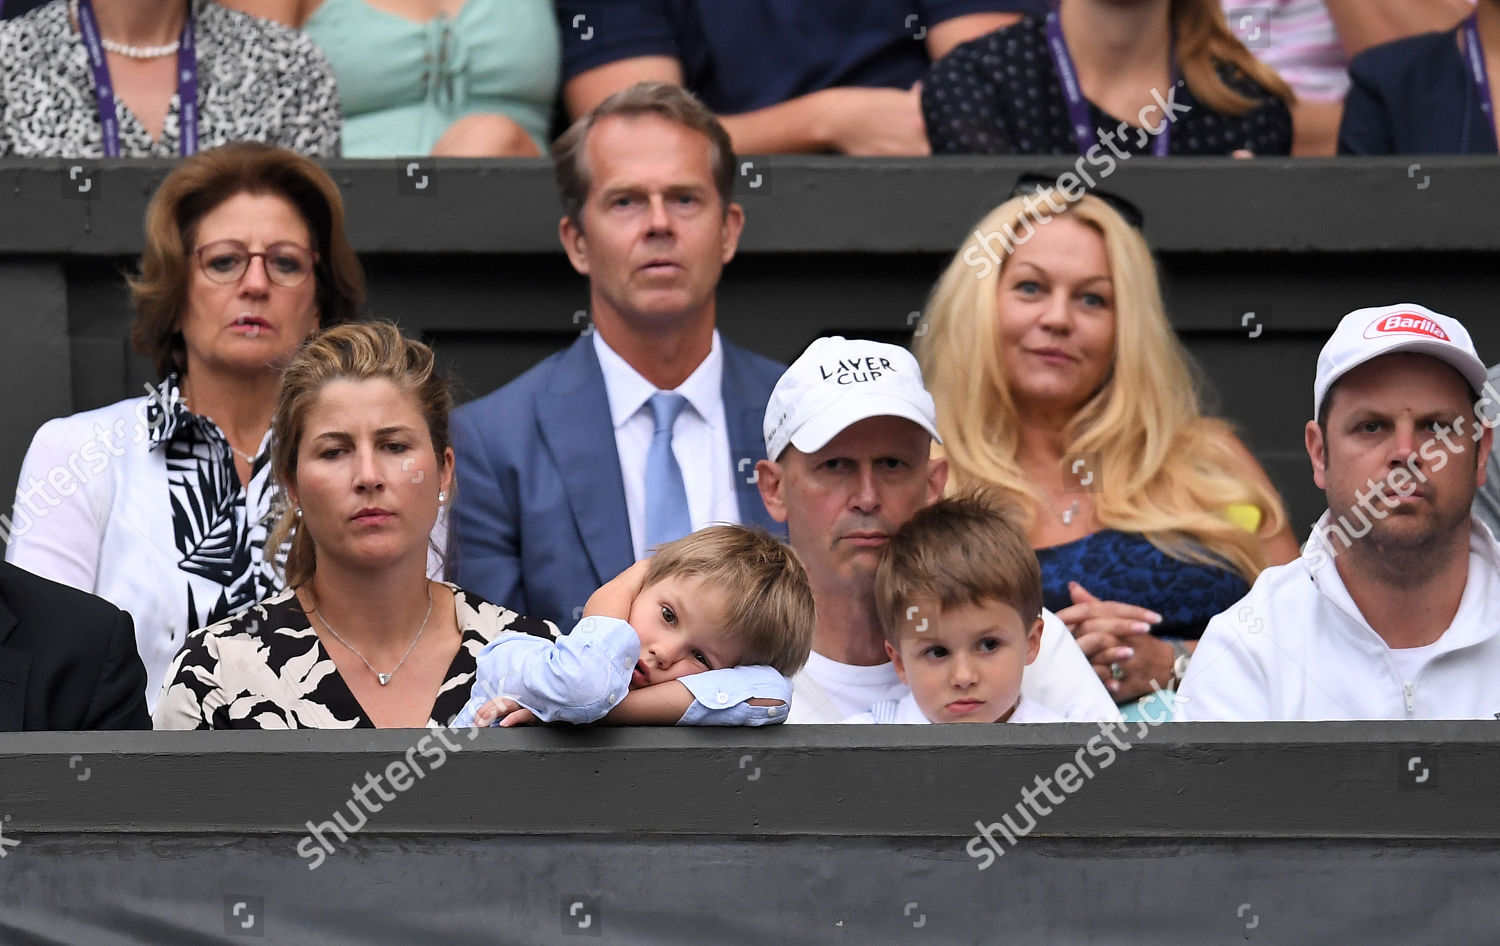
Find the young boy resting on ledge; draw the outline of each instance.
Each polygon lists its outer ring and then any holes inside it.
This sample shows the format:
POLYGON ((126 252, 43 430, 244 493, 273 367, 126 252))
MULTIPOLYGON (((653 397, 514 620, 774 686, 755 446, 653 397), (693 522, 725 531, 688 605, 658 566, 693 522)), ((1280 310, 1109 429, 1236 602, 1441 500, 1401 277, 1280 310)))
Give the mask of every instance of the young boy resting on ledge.
POLYGON ((902 699, 881 701, 868 712, 849 717, 846 723, 1063 722, 1065 717, 1021 695, 1022 669, 1037 657, 1042 631, 1042 591, 1039 564, 1027 540, 991 499, 979 495, 946 499, 919 511, 890 539, 875 576, 877 615, 885 636, 885 649, 910 693, 902 699))
POLYGON ((585 616, 571 633, 551 641, 522 633, 501 634, 481 651, 471 698, 452 726, 518 725, 535 722, 689 725, 766 725, 785 721, 793 690, 789 678, 808 660, 814 625, 814 601, 805 569, 792 549, 766 533, 735 525, 712 526, 660 547, 654 556, 637 563, 594 593, 585 607, 585 616))

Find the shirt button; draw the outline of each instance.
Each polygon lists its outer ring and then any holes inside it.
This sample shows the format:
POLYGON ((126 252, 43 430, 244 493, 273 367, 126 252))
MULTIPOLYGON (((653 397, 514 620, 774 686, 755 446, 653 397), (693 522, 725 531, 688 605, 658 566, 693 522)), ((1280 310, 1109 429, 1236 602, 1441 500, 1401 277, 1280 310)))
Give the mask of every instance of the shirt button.
POLYGON ((615 702, 619 695, 615 692, 611 692, 608 697, 610 702, 615 702))
POLYGON ((768 708, 770 716, 780 715, 784 711, 785 707, 783 706, 772 706, 768 708))
POLYGON ((729 695, 723 691, 719 691, 716 696, 717 702, 721 705, 727 705, 729 702, 729 695))

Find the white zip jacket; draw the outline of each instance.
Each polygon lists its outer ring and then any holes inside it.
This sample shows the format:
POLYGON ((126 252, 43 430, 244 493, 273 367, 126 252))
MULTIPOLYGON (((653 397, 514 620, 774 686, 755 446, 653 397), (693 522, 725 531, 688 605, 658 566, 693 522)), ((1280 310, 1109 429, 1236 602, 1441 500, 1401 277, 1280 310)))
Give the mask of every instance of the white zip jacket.
POLYGON ((1334 563, 1335 550, 1342 551, 1342 542, 1330 542, 1323 532, 1331 516, 1325 511, 1298 560, 1265 570, 1242 601, 1210 620, 1178 693, 1174 721, 1216 721, 1500 718, 1500 547, 1480 520, 1471 517, 1469 570, 1460 605, 1451 625, 1433 645, 1404 652, 1392 650, 1370 626, 1347 591, 1334 563))

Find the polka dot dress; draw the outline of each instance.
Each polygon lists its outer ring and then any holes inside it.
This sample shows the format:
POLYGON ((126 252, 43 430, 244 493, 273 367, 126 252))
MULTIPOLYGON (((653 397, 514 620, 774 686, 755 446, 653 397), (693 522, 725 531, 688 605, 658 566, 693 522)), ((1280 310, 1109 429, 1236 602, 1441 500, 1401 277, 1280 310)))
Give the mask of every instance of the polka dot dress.
MULTIPOLYGON (((1048 48, 1044 19, 1031 18, 959 46, 932 66, 922 83, 922 107, 933 154, 1078 154, 1078 144, 1068 113, 1066 99, 1048 48)), ((1170 99, 1179 107, 1170 138, 1170 155, 1227 155, 1244 148, 1258 155, 1289 155, 1292 141, 1292 121, 1288 106, 1247 77, 1221 63, 1219 74, 1232 89, 1262 102, 1240 117, 1218 112, 1198 103, 1185 83, 1179 83, 1170 99)), ((1130 155, 1150 155, 1154 137, 1087 102, 1090 120, 1103 142, 1112 130, 1112 148, 1130 155)), ((1160 124, 1160 111, 1148 116, 1149 123, 1160 124)))

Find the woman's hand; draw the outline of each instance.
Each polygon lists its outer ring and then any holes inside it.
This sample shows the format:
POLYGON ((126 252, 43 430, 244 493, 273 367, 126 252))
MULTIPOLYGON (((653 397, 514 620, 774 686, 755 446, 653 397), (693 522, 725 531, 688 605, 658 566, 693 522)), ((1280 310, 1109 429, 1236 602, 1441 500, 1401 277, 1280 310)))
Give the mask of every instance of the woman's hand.
POLYGON ((649 568, 649 559, 644 559, 628 568, 594 592, 585 605, 584 616, 602 616, 628 620, 631 608, 642 587, 649 568))
POLYGON ((1117 703, 1130 702, 1152 691, 1153 679, 1164 687, 1170 682, 1174 657, 1171 645, 1151 635, 1151 626, 1162 621, 1162 616, 1147 609, 1121 602, 1100 600, 1076 582, 1069 582, 1069 589, 1074 604, 1056 613, 1068 628, 1117 703), (1120 679, 1115 679, 1115 665, 1121 672, 1120 679))

